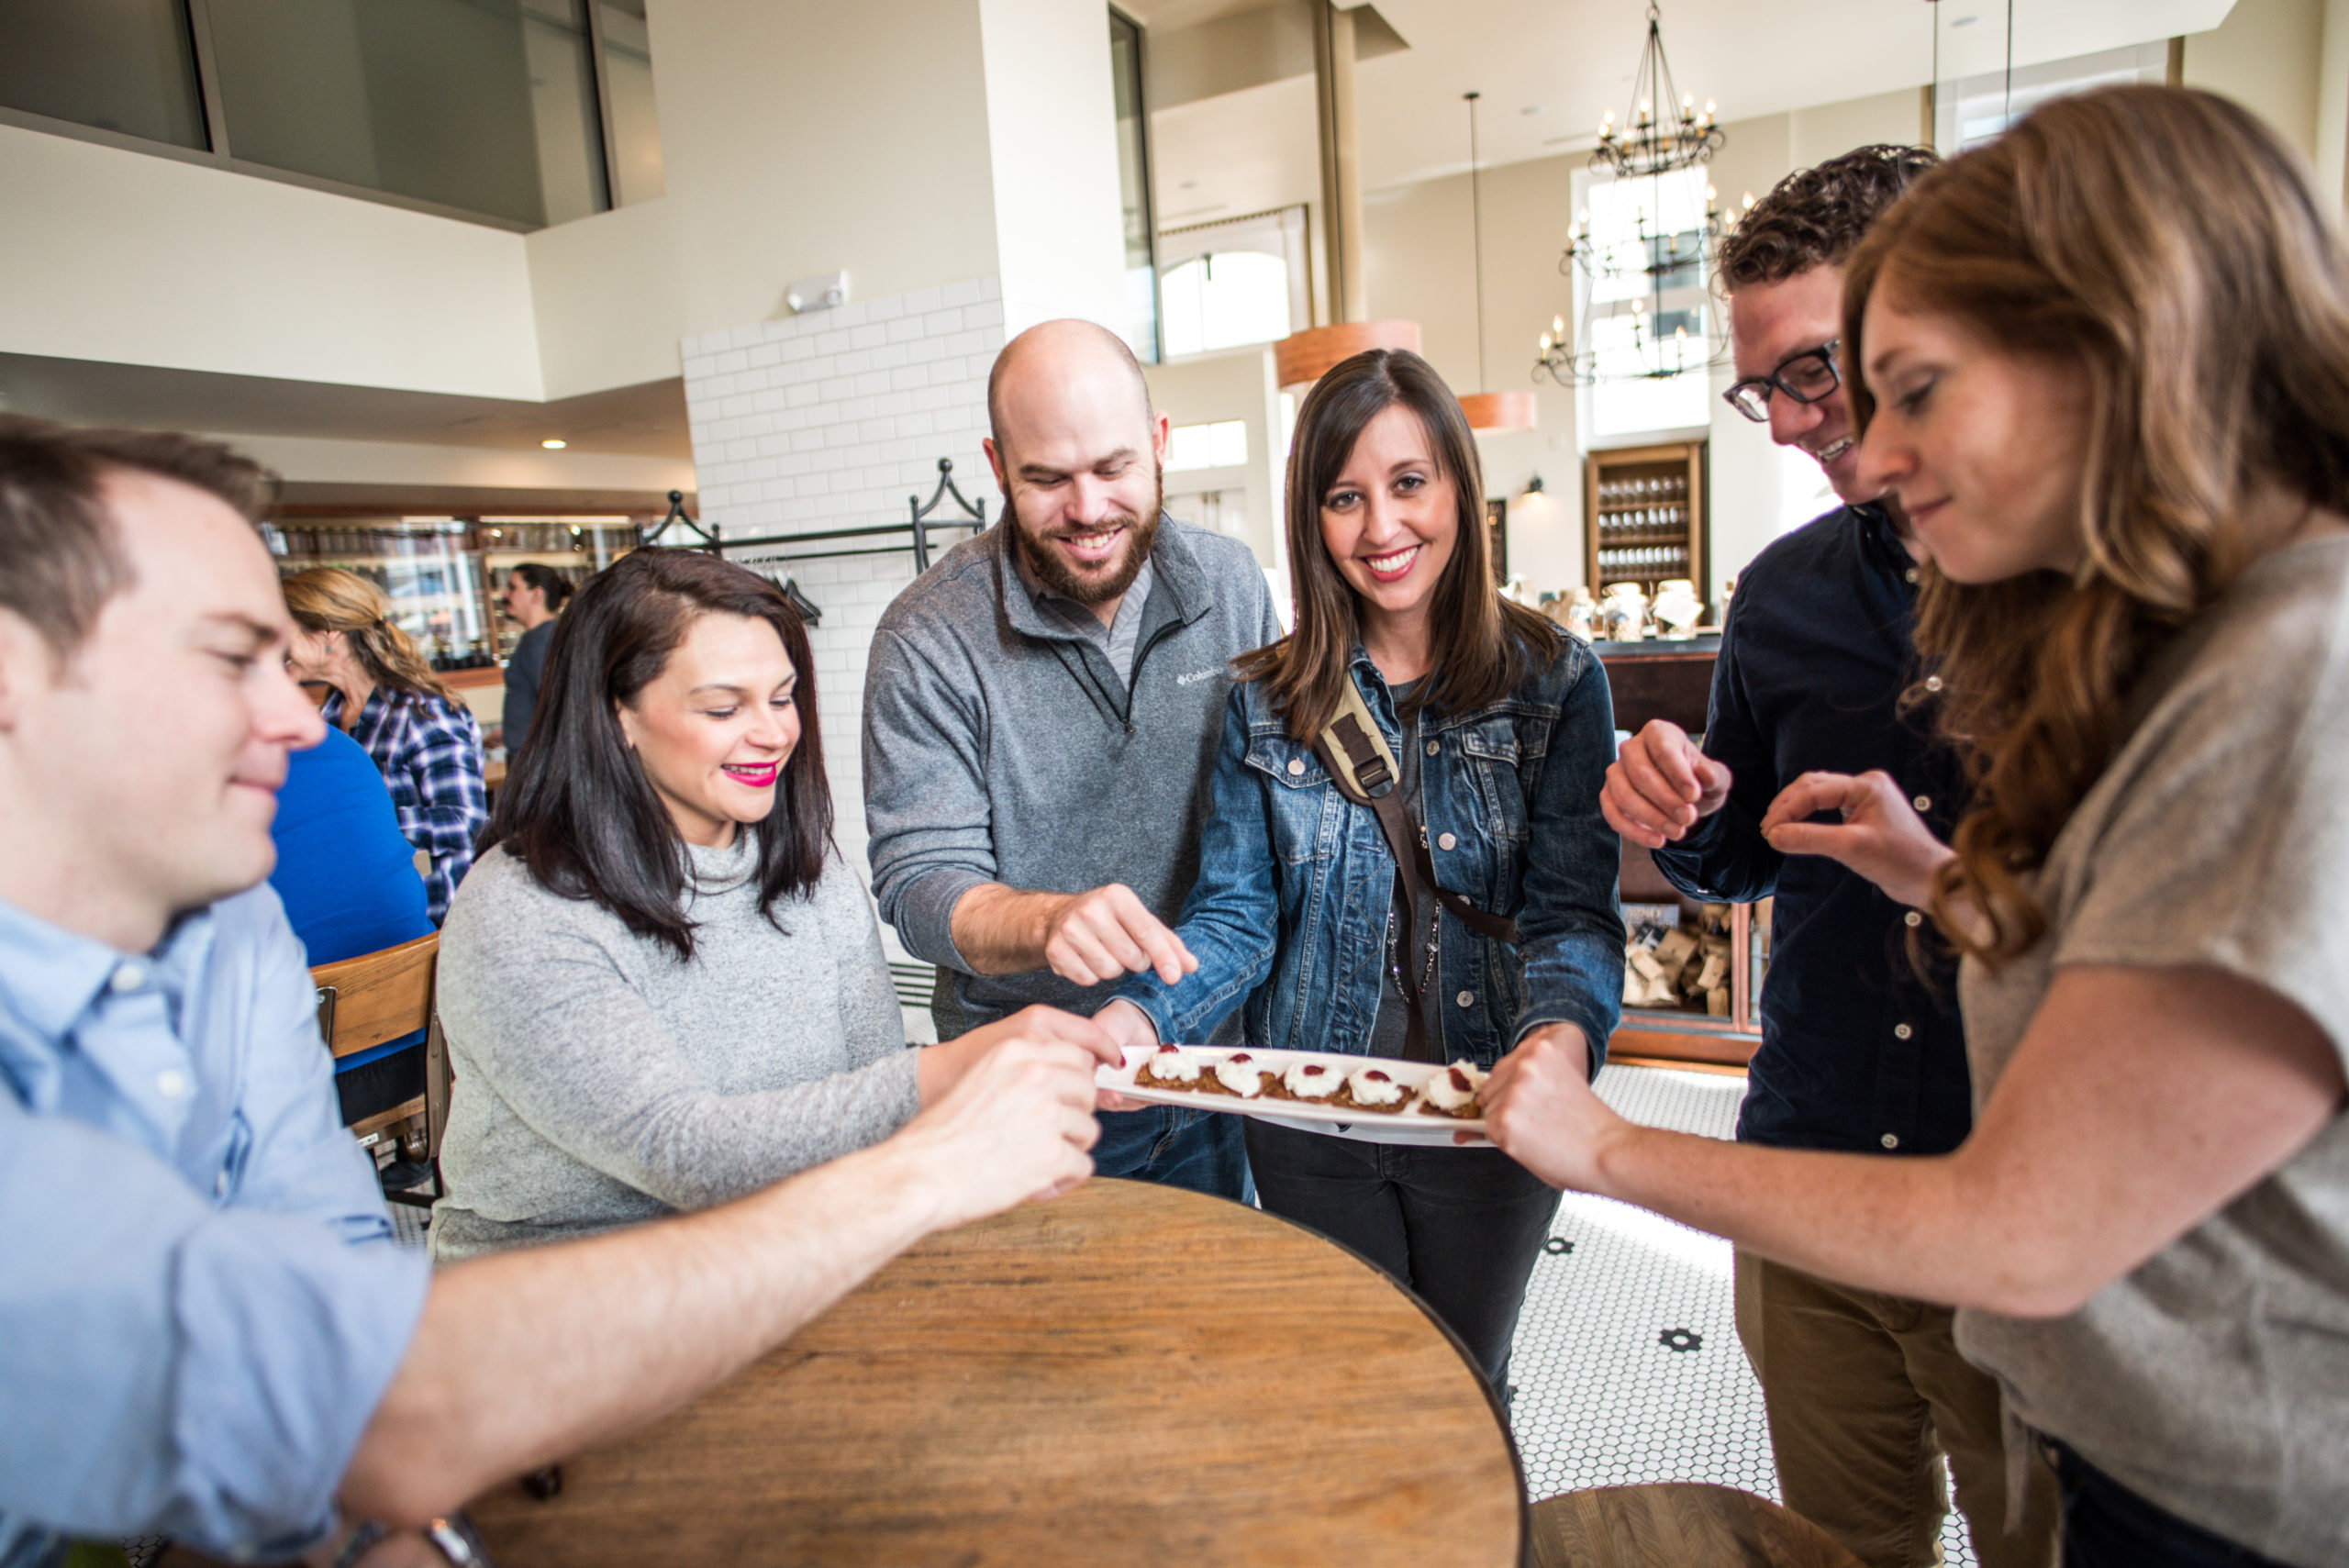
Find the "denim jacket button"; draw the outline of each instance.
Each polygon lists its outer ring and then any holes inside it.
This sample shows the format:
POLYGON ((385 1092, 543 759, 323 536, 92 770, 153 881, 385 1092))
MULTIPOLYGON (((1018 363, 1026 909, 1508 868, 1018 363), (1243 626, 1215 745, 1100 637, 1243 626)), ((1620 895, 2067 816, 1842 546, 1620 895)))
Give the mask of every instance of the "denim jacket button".
POLYGON ((1435 756, 1440 754, 1441 749, 1440 741, 1430 740, 1425 743, 1425 753, 1430 756, 1435 756))
POLYGON ((1457 840, 1454 834, 1447 831, 1440 835, 1437 841, 1439 848, 1444 851, 1451 851, 1456 848, 1457 840))
POLYGON ((1293 776, 1301 775, 1305 770, 1305 764, 1301 759, 1291 759, 1286 765, 1286 772, 1293 776))
POLYGON ((1455 999, 1458 1006, 1464 1008, 1467 1008, 1473 1006, 1475 999, 1474 995, 1471 991, 1464 989, 1457 994, 1455 999))

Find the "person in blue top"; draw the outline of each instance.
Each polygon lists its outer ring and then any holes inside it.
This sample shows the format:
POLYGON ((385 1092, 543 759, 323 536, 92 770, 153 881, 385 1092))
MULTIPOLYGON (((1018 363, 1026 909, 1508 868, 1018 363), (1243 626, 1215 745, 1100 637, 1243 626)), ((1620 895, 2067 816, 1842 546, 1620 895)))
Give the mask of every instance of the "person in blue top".
MULTIPOLYGON (((394 947, 433 932, 424 887, 384 779, 369 754, 343 730, 328 725, 318 746, 291 752, 271 832, 278 861, 270 879, 312 968, 394 947)), ((354 1123, 422 1092, 421 1031, 337 1060, 337 1085, 345 1123, 354 1123)))
POLYGON ((426 1532, 483 1489, 670 1411, 780 1341, 920 1235, 1080 1181, 1096 1129, 1088 1023, 1069 1017, 1001 1047, 891 1139, 727 1205, 618 1233, 429 1270, 422 1253, 399 1247, 366 1158, 338 1121, 304 953, 272 888, 270 827, 289 751, 317 743, 324 724, 284 666, 293 627, 253 522, 274 485, 265 470, 214 443, 162 432, 83 431, 0 415, 0 1568, 56 1568, 72 1539, 166 1534, 212 1557, 316 1560, 367 1568, 435 1561, 426 1532))
POLYGON ((270 880, 313 967, 397 946, 433 930, 413 851, 399 827, 384 778, 366 751, 345 732, 328 726, 319 745, 292 752, 271 833, 278 860, 270 880))
MULTIPOLYGON (((1331 369, 1300 409, 1288 474, 1288 551, 1297 577, 1294 634, 1240 660, 1216 761, 1198 875, 1175 932, 1198 966, 1172 985, 1150 973, 1131 978, 1097 1017, 1123 1044, 1195 1040, 1244 1001, 1250 1045, 1384 1056, 1491 1064, 1521 1040, 1549 1039, 1596 1071, 1620 1013, 1625 942, 1617 893, 1620 840, 1600 817, 1598 792, 1612 750, 1612 708, 1604 672, 1584 645, 1495 593, 1483 523, 1481 466, 1459 402, 1423 359, 1408 352, 1371 350, 1331 369), (1428 844, 1438 885, 1515 927, 1515 944, 1479 930, 1432 896, 1411 897, 1375 810, 1341 794, 1314 743, 1352 682, 1400 765, 1397 790, 1428 844)), ((1528 1277, 1556 1207, 1555 1194, 1495 1149, 1385 1145, 1276 1127, 1250 1118, 1244 1137, 1264 1207, 1346 1244, 1416 1292, 1459 1337, 1493 1386, 1505 1390, 1511 1340, 1528 1277)))

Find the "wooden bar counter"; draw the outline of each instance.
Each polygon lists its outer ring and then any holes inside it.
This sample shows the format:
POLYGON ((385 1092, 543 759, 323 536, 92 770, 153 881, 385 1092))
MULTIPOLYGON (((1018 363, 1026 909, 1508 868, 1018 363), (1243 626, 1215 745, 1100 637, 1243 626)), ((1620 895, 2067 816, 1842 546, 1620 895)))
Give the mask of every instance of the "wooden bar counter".
POLYGON ((1286 1222, 1225 1201, 1143 1184, 1098 1179, 1072 1194, 921 1242, 785 1344, 719 1388, 633 1438, 567 1461, 559 1495, 541 1502, 507 1485, 471 1508, 499 1568, 634 1568, 646 1563, 969 1565, 1151 1563, 1512 1566, 1523 1553, 1524 1511, 1514 1454, 1497 1405, 1454 1344, 1411 1297, 1349 1253, 1286 1222))

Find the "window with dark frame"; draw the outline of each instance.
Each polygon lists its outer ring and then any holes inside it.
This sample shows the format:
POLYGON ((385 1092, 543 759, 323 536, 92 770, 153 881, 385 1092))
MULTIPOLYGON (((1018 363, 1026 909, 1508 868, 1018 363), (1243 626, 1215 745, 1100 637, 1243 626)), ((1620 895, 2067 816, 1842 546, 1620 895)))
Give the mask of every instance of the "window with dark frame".
POLYGON ((519 229, 537 229, 661 195, 663 182, 643 0, 0 0, 0 121, 519 229))

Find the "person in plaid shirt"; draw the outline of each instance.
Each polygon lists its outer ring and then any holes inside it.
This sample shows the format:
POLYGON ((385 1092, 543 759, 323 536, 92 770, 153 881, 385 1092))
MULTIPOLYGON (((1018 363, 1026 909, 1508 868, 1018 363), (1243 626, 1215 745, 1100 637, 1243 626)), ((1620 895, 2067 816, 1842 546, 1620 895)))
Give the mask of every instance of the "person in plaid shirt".
POLYGON ((376 584, 343 568, 321 567, 295 573, 282 584, 296 629, 288 664, 298 681, 332 687, 321 713, 366 749, 384 776, 404 837, 430 860, 425 877, 429 916, 438 927, 473 859, 473 844, 488 816, 479 725, 472 712, 433 673, 408 636, 389 621, 390 605, 376 584))

